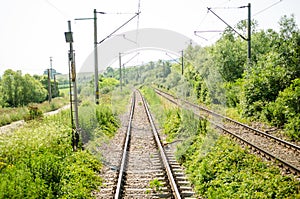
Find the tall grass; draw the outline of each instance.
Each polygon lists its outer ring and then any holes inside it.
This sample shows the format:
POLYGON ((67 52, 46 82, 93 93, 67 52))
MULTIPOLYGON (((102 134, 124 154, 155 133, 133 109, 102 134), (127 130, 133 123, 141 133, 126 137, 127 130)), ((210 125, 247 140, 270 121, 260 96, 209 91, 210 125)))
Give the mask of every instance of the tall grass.
POLYGON ((41 113, 40 115, 43 113, 51 111, 56 110, 69 103, 67 99, 65 98, 53 98, 50 104, 48 101, 47 101, 40 104, 35 103, 29 104, 29 106, 28 107, 8 108, 0 108, 0 126, 3 126, 19 120, 27 120, 36 118, 31 114, 36 114, 32 112, 31 111, 33 106, 36 111, 41 113))
POLYGON ((39 121, 34 121, 29 123, 24 127, 11 134, 0 135, 0 173, 1 177, 0 186, 0 198, 91 198, 91 191, 95 189, 102 183, 98 173, 102 165, 87 151, 82 151, 72 152, 71 141, 71 129, 69 124, 69 111, 64 111, 55 116, 51 116, 39 121))

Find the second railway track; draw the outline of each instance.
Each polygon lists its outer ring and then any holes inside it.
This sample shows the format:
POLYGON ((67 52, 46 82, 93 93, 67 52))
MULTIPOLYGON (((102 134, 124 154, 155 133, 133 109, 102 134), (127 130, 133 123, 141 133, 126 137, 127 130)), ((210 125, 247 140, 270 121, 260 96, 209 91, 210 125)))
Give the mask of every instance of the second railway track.
POLYGON ((200 106, 191 103, 185 100, 178 99, 171 95, 167 93, 157 89, 155 89, 156 93, 165 98, 169 100, 169 101, 193 112, 197 115, 201 117, 205 116, 212 124, 222 131, 236 138, 243 143, 249 146, 260 153, 267 157, 275 160, 285 167, 287 172, 291 172, 295 174, 300 175, 300 148, 299 146, 276 137, 249 126, 241 123, 225 116, 219 114, 200 106))

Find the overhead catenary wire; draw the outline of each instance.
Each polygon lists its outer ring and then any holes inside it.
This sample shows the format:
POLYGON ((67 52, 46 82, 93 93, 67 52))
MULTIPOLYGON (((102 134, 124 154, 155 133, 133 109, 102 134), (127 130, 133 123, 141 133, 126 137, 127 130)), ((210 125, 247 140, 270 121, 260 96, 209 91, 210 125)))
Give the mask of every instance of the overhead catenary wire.
POLYGON ((124 63, 123 62, 123 66, 127 64, 140 54, 140 52, 137 52, 137 53, 124 63))
POLYGON ((204 21, 208 15, 209 13, 209 11, 207 11, 205 15, 201 20, 199 26, 201 26, 204 22, 204 21))
MULTIPOLYGON (((201 26, 204 22, 208 15, 211 10, 209 9, 238 9, 242 8, 242 6, 236 7, 232 7, 226 6, 228 7, 223 6, 225 7, 212 7, 208 8, 206 13, 202 19, 201 20, 199 26, 201 26)), ((212 40, 210 39, 213 38, 217 35, 215 35, 209 39, 206 38, 198 34, 198 33, 213 32, 222 32, 224 31, 216 30, 205 30, 201 31, 194 31, 194 35, 206 41, 212 40)), ((227 1, 220 4, 222 5, 227 3, 227 1)), ((217 15, 214 13, 213 13, 213 14, 217 15)), ((226 25, 230 26, 227 24, 226 24, 226 25)), ((219 18, 218 15, 217 17, 219 18)))
MULTIPOLYGON (((140 16, 137 16, 137 20, 136 35, 136 42, 138 42, 139 27, 139 24, 140 16)), ((141 10, 141 2, 142 1, 138 0, 138 8, 137 13, 140 13, 141 12, 140 8, 141 10)))
POLYGON ((279 1, 274 3, 267 7, 253 14, 253 17, 261 13, 262 13, 267 10, 278 4, 282 2, 284 0, 279 0, 279 1))
POLYGON ((212 10, 211 8, 206 8, 212 13, 224 23, 231 29, 236 33, 243 39, 247 41, 249 39, 247 38, 246 38, 237 31, 230 25, 224 20, 213 11, 212 10))
POLYGON ((137 13, 132 17, 120 26, 107 36, 99 42, 97 43, 99 44, 103 42, 107 39, 111 37, 115 33, 127 24, 136 17, 140 14, 140 13, 141 12, 137 13))
POLYGON ((106 12, 106 14, 119 15, 129 15, 134 14, 136 13, 130 12, 106 12))
MULTIPOLYGON (((137 19, 136 35, 136 38, 135 38, 138 49, 139 47, 139 41, 138 43, 139 35, 139 30, 140 20, 140 16, 138 16, 137 19)), ((138 9, 137 10, 139 14, 141 11, 141 0, 138 0, 138 9)), ((137 62, 139 59, 139 55, 138 53, 137 62)))
POLYGON ((180 64, 182 63, 176 60, 180 58, 177 58, 177 59, 173 57, 166 52, 166 55, 173 60, 170 61, 175 61, 176 63, 180 64))
POLYGON ((59 13, 66 18, 69 18, 69 16, 56 6, 48 0, 45 0, 45 2, 46 2, 59 13))

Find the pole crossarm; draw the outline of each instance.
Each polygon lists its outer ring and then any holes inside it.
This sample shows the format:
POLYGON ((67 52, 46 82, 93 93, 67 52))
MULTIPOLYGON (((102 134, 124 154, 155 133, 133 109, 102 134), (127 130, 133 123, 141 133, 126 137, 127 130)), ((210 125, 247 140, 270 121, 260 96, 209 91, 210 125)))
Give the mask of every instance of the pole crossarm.
MULTIPOLYGON (((212 9, 208 7, 207 9, 224 23, 231 29, 236 33, 243 39, 246 41, 250 40, 248 39, 250 38, 246 38, 231 26, 224 20, 213 11, 212 10, 212 9)), ((247 7, 249 6, 244 6, 247 7)), ((241 6, 240 8, 242 8, 241 6)))
POLYGON ((76 18, 73 20, 93 20, 95 18, 76 18))

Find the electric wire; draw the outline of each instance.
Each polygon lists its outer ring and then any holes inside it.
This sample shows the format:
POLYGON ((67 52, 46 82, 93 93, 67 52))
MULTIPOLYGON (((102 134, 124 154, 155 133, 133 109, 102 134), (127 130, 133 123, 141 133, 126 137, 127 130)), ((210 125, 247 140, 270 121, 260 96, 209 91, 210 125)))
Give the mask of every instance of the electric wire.
POLYGON ((70 17, 56 6, 49 1, 50 0, 45 0, 46 4, 47 3, 58 12, 63 16, 66 18, 68 18, 70 17))
POLYGON ((122 14, 127 15, 131 15, 136 13, 130 12, 104 12, 107 14, 111 14, 120 15, 124 15, 122 14))
MULTIPOLYGON (((139 19, 140 21, 140 16, 138 16, 137 19, 137 23, 136 34, 136 38, 135 38, 137 45, 138 49, 140 47, 139 44, 138 40, 139 38, 139 21, 140 23, 139 19)), ((141 11, 141 0, 138 0, 138 13, 142 12, 141 11)), ((138 54, 137 59, 137 63, 139 60, 140 54, 138 54)))
MULTIPOLYGON (((136 35, 136 43, 138 40, 139 26, 139 22, 140 16, 138 16, 137 19, 136 35)), ((140 13, 141 12, 140 9, 141 2, 142 1, 138 0, 138 12, 136 13, 140 13)))
POLYGON ((278 2, 274 3, 269 6, 265 8, 260 11, 259 11, 251 16, 253 16, 253 17, 259 14, 260 14, 265 11, 280 3, 284 0, 279 0, 278 2))

